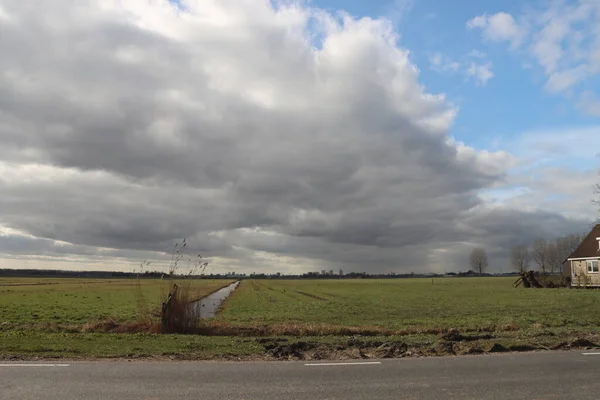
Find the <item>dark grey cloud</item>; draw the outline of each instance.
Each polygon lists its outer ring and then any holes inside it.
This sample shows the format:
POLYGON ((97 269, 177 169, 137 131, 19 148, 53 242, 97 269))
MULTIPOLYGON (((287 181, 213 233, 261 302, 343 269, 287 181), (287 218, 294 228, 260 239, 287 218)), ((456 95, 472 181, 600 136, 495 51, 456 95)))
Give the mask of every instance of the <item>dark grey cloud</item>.
POLYGON ((583 223, 552 214, 490 211, 478 193, 503 183, 511 155, 476 151, 449 139, 448 133, 455 111, 443 97, 425 93, 406 51, 397 47, 389 21, 347 18, 342 23, 322 11, 295 6, 273 9, 269 2, 204 1, 202 5, 189 1, 183 11, 168 3, 142 0, 85 2, 70 0, 48 0, 34 10, 25 2, 0 1, 0 141, 0 226, 13 232, 0 237, 1 252, 12 257, 47 254, 95 257, 95 248, 109 248, 113 259, 129 259, 170 249, 175 240, 187 237, 194 251, 202 252, 222 267, 294 271, 331 266, 354 270, 454 269, 461 266, 464 249, 481 242, 496 250, 543 232, 564 233, 583 223), (324 41, 318 50, 310 43, 308 26, 319 28, 324 41), (69 243, 58 248, 53 241, 69 243))

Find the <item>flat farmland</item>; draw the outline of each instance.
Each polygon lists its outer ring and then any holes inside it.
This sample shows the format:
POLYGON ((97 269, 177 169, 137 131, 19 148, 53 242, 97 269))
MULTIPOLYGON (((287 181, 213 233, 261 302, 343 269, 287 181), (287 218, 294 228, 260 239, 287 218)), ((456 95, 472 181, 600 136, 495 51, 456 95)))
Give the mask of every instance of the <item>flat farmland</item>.
POLYGON ((375 327, 393 330, 413 329, 445 329, 452 328, 473 330, 482 328, 505 329, 527 329, 533 327, 561 328, 565 329, 586 327, 600 328, 600 291, 595 290, 557 289, 536 289, 512 288, 513 278, 442 278, 436 279, 327 280, 254 280, 243 281, 238 290, 227 300, 226 305, 217 319, 222 322, 235 325, 288 324, 321 324, 350 327, 375 327))
MULTIPOLYGON (((139 318, 140 306, 156 311, 168 293, 171 283, 157 279, 143 279, 139 281, 135 279, 92 279, 70 278, 0 278, 0 323, 6 322, 12 325, 29 325, 39 323, 78 324, 109 319, 121 322, 132 322, 139 318)), ((232 282, 227 280, 190 280, 190 285, 193 296, 197 298, 202 297, 232 282)))
MULTIPOLYGON (((244 280, 236 291, 226 300, 216 318, 202 322, 195 335, 155 335, 143 327, 138 330, 113 330, 114 324, 128 326, 140 319, 140 298, 148 309, 158 310, 172 282, 148 279, 68 279, 23 278, 19 279, 0 279, 0 359, 30 359, 39 357, 96 358, 115 357, 140 358, 219 359, 338 359, 400 357, 410 355, 426 355, 477 354, 488 351, 518 351, 540 349, 595 347, 600 343, 600 290, 512 288, 513 278, 365 279, 297 280, 244 280), (107 320, 111 329, 103 330, 107 320)), ((199 298, 229 284, 229 280, 191 280, 193 297, 199 298)))

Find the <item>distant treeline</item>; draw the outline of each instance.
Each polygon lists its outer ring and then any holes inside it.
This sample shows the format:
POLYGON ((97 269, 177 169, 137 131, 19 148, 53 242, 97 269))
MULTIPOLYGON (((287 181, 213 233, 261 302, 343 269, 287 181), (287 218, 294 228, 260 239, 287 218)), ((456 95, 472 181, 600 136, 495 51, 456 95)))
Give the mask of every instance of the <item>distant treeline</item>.
MULTIPOLYGON (((149 271, 141 273, 133 272, 111 271, 80 271, 58 270, 17 269, 0 269, 0 277, 23 277, 58 278, 116 278, 123 279, 128 278, 132 279, 139 278, 169 278, 169 273, 153 271, 149 271)), ((183 278, 184 277, 198 279, 229 279, 236 276, 229 274, 191 275, 179 275, 175 274, 173 277, 183 278)))
POLYGON ((306 273, 301 275, 285 275, 275 274, 271 275, 263 274, 253 274, 249 275, 249 278, 254 279, 397 279, 420 278, 464 277, 468 277, 485 276, 489 277, 498 276, 517 276, 518 274, 514 272, 508 273, 491 274, 487 273, 479 274, 473 271, 457 272, 452 272, 444 274, 427 273, 423 274, 417 273, 410 273, 398 274, 394 273, 390 274, 371 274, 363 272, 357 272, 347 273, 343 275, 335 274, 324 274, 313 272, 306 273))
MULTIPOLYGON (((196 279, 387 279, 420 278, 463 277, 472 277, 480 275, 472 271, 453 273, 452 272, 445 274, 420 274, 416 273, 398 274, 370 274, 363 272, 358 273, 354 272, 341 275, 324 274, 313 272, 297 275, 284 275, 279 273, 273 274, 237 274, 233 273, 219 274, 191 275, 185 277, 196 279)), ((169 278, 168 274, 162 272, 152 271, 141 273, 113 271, 78 271, 56 270, 20 269, 0 269, 0 277, 22 277, 67 278, 141 278, 169 278)), ((517 273, 504 273, 502 274, 482 274, 481 276, 513 276, 517 273)), ((184 277, 175 275, 174 277, 184 277)))
MULTIPOLYGON (((137 273, 130 272, 108 271, 79 271, 57 270, 22 269, 0 269, 0 277, 54 277, 58 278, 62 277, 69 278, 79 278, 83 277, 90 278, 134 278, 139 277, 137 273)), ((160 278, 163 273, 155 272, 147 272, 139 275, 140 277, 155 278, 160 278)))

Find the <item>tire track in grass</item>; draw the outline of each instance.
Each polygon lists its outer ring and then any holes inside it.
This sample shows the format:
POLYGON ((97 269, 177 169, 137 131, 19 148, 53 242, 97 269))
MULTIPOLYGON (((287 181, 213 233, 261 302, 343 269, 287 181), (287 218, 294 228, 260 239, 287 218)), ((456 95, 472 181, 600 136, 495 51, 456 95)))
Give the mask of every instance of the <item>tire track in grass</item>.
POLYGON ((295 292, 299 294, 316 300, 323 301, 328 301, 328 299, 323 297, 322 297, 312 294, 296 290, 295 292))

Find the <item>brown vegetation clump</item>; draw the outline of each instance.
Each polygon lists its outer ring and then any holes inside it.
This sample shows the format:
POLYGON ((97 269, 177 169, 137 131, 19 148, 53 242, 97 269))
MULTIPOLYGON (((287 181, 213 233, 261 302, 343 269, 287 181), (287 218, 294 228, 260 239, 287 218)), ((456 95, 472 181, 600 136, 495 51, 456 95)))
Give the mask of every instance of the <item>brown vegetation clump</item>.
POLYGON ((81 328, 81 332, 92 333, 158 333, 160 330, 158 324, 149 322, 119 323, 111 319, 108 320, 88 323, 86 323, 81 328))
POLYGON ((214 321, 198 328, 198 332, 208 335, 221 336, 294 336, 298 337, 309 336, 345 336, 358 335, 365 336, 392 335, 397 333, 391 330, 378 327, 349 327, 319 324, 275 324, 235 325, 214 321))
POLYGON ((520 328, 517 324, 511 323, 507 324, 505 324, 500 326, 500 330, 506 332, 511 332, 520 330, 520 328))
MULTIPOLYGON (((193 258, 188 258, 186 263, 187 238, 183 238, 182 244, 176 243, 173 249, 170 263, 168 267, 166 284, 163 288, 162 298, 163 302, 160 310, 154 310, 149 306, 150 302, 145 297, 142 291, 142 286, 139 278, 140 274, 147 270, 151 263, 146 261, 141 263, 136 289, 136 295, 138 310, 138 321, 135 326, 143 331, 156 330, 155 326, 158 326, 158 333, 194 333, 198 327, 199 321, 190 303, 198 299, 193 290, 190 281, 192 276, 204 274, 208 265, 199 254, 193 258)), ((134 329, 133 325, 129 328, 134 329)))
POLYGON ((375 341, 367 341, 355 338, 351 338, 345 343, 341 343, 334 345, 330 345, 312 341, 300 341, 290 343, 287 339, 281 338, 275 338, 273 339, 258 339, 257 342, 263 345, 265 353, 270 357, 279 360, 320 360, 335 359, 339 360, 350 359, 378 359, 407 357, 413 355, 407 344, 401 341, 391 341, 387 342, 375 341))
POLYGON ((172 290, 166 300, 162 305, 161 316, 161 324, 160 333, 194 333, 198 327, 199 319, 190 306, 192 300, 191 292, 188 286, 177 286, 175 283, 172 290))

